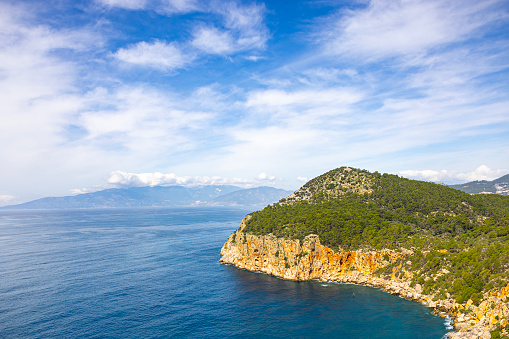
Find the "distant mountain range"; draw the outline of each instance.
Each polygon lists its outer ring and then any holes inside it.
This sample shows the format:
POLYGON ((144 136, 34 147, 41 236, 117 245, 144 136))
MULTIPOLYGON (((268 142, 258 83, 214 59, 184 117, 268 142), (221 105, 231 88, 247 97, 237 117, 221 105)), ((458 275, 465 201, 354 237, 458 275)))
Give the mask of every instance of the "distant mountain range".
POLYGON ((21 204, 2 207, 4 209, 69 209, 92 208, 115 208, 193 206, 235 206, 266 205, 276 202, 293 192, 269 187, 261 187, 249 189, 228 185, 211 185, 198 187, 168 186, 121 188, 108 189, 92 193, 88 193, 71 196, 43 198, 21 204))
MULTIPOLYGON (((108 189, 92 193, 88 193, 71 196, 43 198, 20 204, 1 207, 1 209, 69 209, 92 208, 109 208, 195 206, 266 206, 287 197, 294 192, 266 186, 248 189, 230 185, 210 185, 198 187, 166 186, 119 188, 108 189)), ((448 186, 471 194, 494 194, 509 195, 509 174, 492 181, 476 181, 455 185, 448 186)))
POLYGON ((484 180, 480 181, 474 181, 462 184, 454 185, 449 185, 449 187, 453 188, 472 194, 494 194, 509 195, 509 174, 508 174, 492 181, 488 181, 484 180))
POLYGON ((208 202, 207 205, 212 206, 237 206, 262 205, 266 206, 282 199, 293 193, 292 191, 283 190, 264 186, 266 187, 261 187, 236 191, 222 195, 208 202))

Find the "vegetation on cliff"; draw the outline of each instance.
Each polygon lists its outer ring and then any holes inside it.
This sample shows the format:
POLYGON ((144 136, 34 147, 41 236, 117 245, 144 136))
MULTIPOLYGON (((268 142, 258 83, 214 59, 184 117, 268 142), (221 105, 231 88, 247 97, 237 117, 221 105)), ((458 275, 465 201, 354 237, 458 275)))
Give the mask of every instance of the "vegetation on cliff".
POLYGON ((477 305, 483 298, 483 294, 495 287, 506 285, 509 278, 509 197, 497 195, 472 195, 442 185, 406 179, 393 175, 343 167, 331 171, 313 179, 292 195, 253 214, 243 231, 256 235, 273 234, 278 237, 292 239, 301 239, 310 234, 319 234, 322 244, 339 250, 376 249, 387 248, 397 250, 404 248, 413 251, 414 255, 404 257, 391 265, 382 269, 377 273, 384 275, 393 273, 410 276, 413 285, 420 284, 424 289, 424 293, 434 295, 436 299, 444 299, 449 295, 461 303, 470 299, 477 305))

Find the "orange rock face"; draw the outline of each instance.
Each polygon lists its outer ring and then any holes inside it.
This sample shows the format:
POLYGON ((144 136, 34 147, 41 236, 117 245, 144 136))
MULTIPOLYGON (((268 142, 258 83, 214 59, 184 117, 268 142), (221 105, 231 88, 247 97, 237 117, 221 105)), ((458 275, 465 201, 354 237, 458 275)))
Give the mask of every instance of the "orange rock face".
POLYGON ((494 292, 482 301, 478 307, 473 308, 473 312, 479 321, 483 320, 489 325, 494 325, 498 323, 503 327, 509 324, 509 308, 507 302, 509 298, 509 284, 506 286, 501 288, 499 292, 494 291, 494 292))
POLYGON ((315 279, 337 281, 343 281, 345 277, 354 274, 369 274, 404 255, 388 250, 362 252, 358 251, 336 253, 331 249, 321 245, 318 236, 314 235, 307 236, 302 243, 298 240, 289 240, 278 238, 272 235, 256 236, 241 232, 246 221, 243 219, 240 230, 231 235, 221 250, 221 262, 254 272, 261 272, 290 280, 306 280, 315 279))

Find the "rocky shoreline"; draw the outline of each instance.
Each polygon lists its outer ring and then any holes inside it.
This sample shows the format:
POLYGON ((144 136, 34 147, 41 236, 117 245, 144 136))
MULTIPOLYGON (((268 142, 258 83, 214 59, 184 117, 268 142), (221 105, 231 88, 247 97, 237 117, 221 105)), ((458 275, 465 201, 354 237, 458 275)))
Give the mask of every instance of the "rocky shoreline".
POLYGON ((242 222, 239 230, 232 234, 222 248, 220 262, 251 271, 265 273, 289 280, 310 280, 315 279, 328 282, 349 283, 380 288, 394 295, 410 300, 420 302, 434 309, 437 314, 450 319, 455 331, 447 334, 450 339, 476 338, 489 339, 497 324, 503 327, 509 324, 509 285, 486 293, 482 302, 477 307, 470 300, 465 304, 458 304, 451 298, 444 300, 433 300, 434 296, 422 294, 422 287, 418 284, 413 287, 410 286, 411 272, 394 270, 390 277, 377 277, 373 273, 377 270, 412 252, 404 250, 396 252, 387 249, 378 251, 341 251, 337 253, 325 246, 321 245, 318 235, 309 235, 302 241, 277 238, 273 235, 257 236, 244 233, 245 222, 249 219, 248 215, 242 222))

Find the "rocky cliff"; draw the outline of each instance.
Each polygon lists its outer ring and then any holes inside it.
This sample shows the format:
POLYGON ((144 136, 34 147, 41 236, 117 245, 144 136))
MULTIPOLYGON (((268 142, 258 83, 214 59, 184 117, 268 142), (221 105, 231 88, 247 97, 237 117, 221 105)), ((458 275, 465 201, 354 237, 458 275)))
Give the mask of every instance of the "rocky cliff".
POLYGON ((353 276, 368 275, 403 255, 389 250, 363 252, 359 251, 335 253, 332 249, 321 245, 318 235, 308 235, 302 243, 298 240, 288 240, 276 237, 272 235, 258 236, 247 234, 242 231, 249 215, 242 221, 240 230, 231 235, 221 250, 222 257, 220 261, 246 270, 265 273, 289 280, 306 280, 315 279, 335 281, 349 281, 353 276))
POLYGON ((239 229, 231 235, 222 248, 220 262, 251 271, 265 273, 289 280, 304 280, 317 279, 323 281, 345 282, 380 287, 394 295, 421 302, 435 309, 440 315, 450 317, 457 332, 450 333, 449 338, 491 338, 490 332, 497 323, 503 328, 509 324, 509 286, 486 293, 482 302, 477 307, 470 301, 465 304, 458 304, 452 299, 434 301, 434 296, 422 294, 422 287, 418 284, 411 288, 410 283, 412 273, 398 267, 394 268, 391 276, 376 276, 375 271, 405 256, 411 256, 413 252, 403 249, 397 252, 391 250, 365 251, 341 251, 337 253, 328 247, 321 245, 318 235, 308 235, 303 241, 278 238, 272 235, 255 236, 244 232, 245 225, 250 216, 245 216, 239 229))

